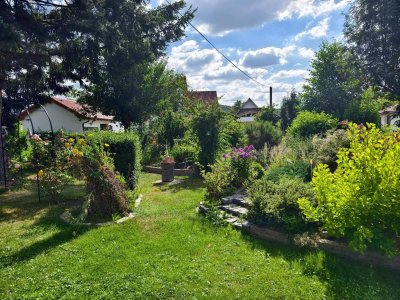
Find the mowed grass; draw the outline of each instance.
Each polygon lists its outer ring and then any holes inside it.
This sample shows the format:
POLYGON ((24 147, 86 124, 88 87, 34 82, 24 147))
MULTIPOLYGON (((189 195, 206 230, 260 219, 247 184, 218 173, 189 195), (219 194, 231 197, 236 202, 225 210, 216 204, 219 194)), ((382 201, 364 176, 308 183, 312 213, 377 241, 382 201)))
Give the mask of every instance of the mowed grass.
MULTIPOLYGON (((36 195, 31 192, 10 193, 0 196, 0 299, 211 299, 400 299, 400 274, 352 262, 317 251, 309 251, 260 241, 229 228, 215 227, 196 213, 195 208, 203 198, 204 189, 200 180, 189 179, 178 185, 169 187, 158 187, 151 184, 160 178, 156 175, 143 174, 141 178, 141 191, 144 196, 136 218, 123 224, 99 228, 86 228, 66 225, 58 217, 70 203, 53 206, 37 203, 36 195)), ((78 187, 65 192, 69 195, 80 196, 78 187)))

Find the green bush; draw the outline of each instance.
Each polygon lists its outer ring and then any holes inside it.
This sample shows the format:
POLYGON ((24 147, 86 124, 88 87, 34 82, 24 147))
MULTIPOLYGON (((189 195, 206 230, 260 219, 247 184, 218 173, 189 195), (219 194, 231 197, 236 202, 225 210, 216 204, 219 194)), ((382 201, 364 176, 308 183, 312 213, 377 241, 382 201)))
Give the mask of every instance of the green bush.
POLYGON ((346 237, 349 241, 351 247, 357 250, 364 251, 370 246, 376 247, 389 254, 395 254, 400 230, 400 169, 398 164, 400 156, 400 137, 398 132, 387 135, 370 123, 367 128, 351 124, 349 129, 350 149, 342 148, 338 154, 338 166, 335 172, 331 173, 327 165, 318 165, 314 173, 312 184, 316 193, 316 206, 305 197, 299 200, 299 204, 308 219, 321 222, 330 235, 337 237, 346 237))
POLYGON ((335 170, 337 166, 337 154, 340 148, 349 148, 350 144, 346 130, 341 129, 333 132, 324 137, 315 136, 312 141, 313 148, 314 154, 314 163, 322 163, 328 165, 331 171, 335 170))
POLYGON ((258 150, 262 149, 266 144, 270 147, 277 145, 280 141, 282 137, 282 133, 280 129, 272 124, 271 122, 264 122, 258 121, 260 122, 253 122, 246 125, 245 130, 248 137, 249 144, 253 145, 258 150))
POLYGON ((266 175, 267 179, 275 182, 279 182, 282 177, 297 178, 302 179, 305 183, 311 181, 311 166, 310 162, 300 160, 296 160, 296 161, 275 166, 271 166, 266 175))
POLYGON ((197 162, 198 160, 199 150, 196 144, 190 144, 176 143, 172 150, 171 149, 170 154, 174 159, 176 164, 179 164, 187 162, 197 162))
POLYGON ((128 131, 121 133, 116 133, 109 131, 101 131, 90 134, 90 142, 104 146, 109 153, 112 154, 115 168, 119 173, 123 175, 130 189, 135 189, 141 170, 141 163, 142 155, 140 142, 137 133, 133 131, 128 131))
POLYGON ((282 177, 278 182, 274 182, 268 179, 268 177, 263 177, 262 179, 254 181, 247 191, 251 200, 251 205, 248 216, 253 220, 259 223, 265 223, 286 229, 291 232, 301 232, 311 227, 310 224, 300 210, 297 201, 300 197, 307 197, 313 200, 314 193, 310 185, 297 178, 291 179, 287 177, 282 177))
POLYGON ((230 160, 226 159, 221 160, 217 160, 216 163, 211 166, 211 171, 207 173, 203 172, 204 183, 205 183, 207 194, 207 199, 213 201, 219 201, 224 196, 226 196, 234 192, 235 189, 232 184, 238 176, 233 169, 230 160))
POLYGON ((221 131, 224 114, 219 105, 211 105, 206 107, 203 105, 199 105, 195 111, 192 121, 192 127, 194 134, 196 137, 201 150, 199 154, 199 163, 206 171, 210 171, 210 166, 215 162, 219 151, 221 147, 222 136, 221 131))
POLYGON ((241 147, 247 145, 248 143, 243 124, 237 121, 236 117, 229 114, 225 114, 222 122, 221 143, 221 148, 226 149, 236 147, 241 147))
POLYGON ((305 111, 300 113, 299 113, 290 126, 287 131, 288 135, 303 137, 309 137, 316 134, 323 134, 327 131, 331 129, 335 129, 338 124, 338 119, 334 118, 334 117, 324 113, 320 113, 305 111))

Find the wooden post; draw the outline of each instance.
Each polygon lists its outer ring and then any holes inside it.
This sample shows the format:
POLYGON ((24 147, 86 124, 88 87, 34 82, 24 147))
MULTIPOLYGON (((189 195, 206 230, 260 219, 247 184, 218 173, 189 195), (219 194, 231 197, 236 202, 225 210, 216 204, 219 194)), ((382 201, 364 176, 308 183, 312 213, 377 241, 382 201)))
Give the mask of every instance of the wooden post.
POLYGON ((270 96, 270 107, 272 108, 273 107, 272 94, 272 87, 270 87, 270 94, 269 92, 270 96))

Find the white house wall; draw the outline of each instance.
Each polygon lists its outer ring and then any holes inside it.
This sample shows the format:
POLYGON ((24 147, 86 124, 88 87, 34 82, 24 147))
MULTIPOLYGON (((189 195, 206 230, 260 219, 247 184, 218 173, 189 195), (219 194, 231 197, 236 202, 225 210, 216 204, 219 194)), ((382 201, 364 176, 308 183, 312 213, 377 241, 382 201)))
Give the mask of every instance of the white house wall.
MULTIPOLYGON (((54 131, 63 130, 69 133, 82 133, 82 121, 79 120, 76 115, 69 111, 56 104, 52 103, 48 103, 44 105, 44 106, 47 111, 52 122, 53 128, 54 131)), ((38 108, 30 114, 36 132, 47 131, 51 131, 50 124, 46 115, 42 108, 38 108)), ((27 115, 22 122, 23 128, 26 130, 31 130, 31 124, 27 115)))

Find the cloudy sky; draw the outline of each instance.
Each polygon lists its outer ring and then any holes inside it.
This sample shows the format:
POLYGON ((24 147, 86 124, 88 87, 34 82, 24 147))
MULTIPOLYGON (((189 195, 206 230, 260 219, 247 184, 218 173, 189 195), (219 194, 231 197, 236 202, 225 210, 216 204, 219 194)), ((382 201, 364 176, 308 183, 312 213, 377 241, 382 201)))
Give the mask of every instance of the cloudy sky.
MULTIPOLYGON (((303 83, 308 74, 309 62, 323 40, 342 39, 343 15, 348 9, 348 0, 187 0, 187 3, 198 9, 192 23, 202 32, 224 53, 241 68, 266 87, 258 85, 247 78, 232 66, 197 33, 192 29, 188 28, 186 37, 180 41, 171 45, 168 50, 168 61, 169 67, 179 72, 186 74, 190 88, 194 90, 217 90, 221 104, 232 105, 235 100, 245 100, 250 97, 259 105, 264 105, 269 102, 268 85, 273 87, 273 102, 279 105, 282 98, 290 92, 293 87, 300 92, 303 83)), ((153 6, 166 0, 153 0, 153 6)))

